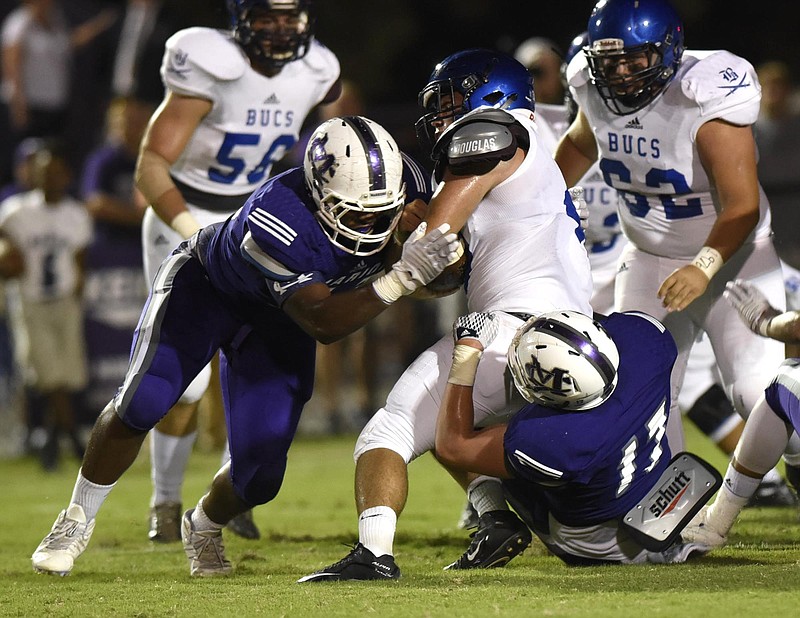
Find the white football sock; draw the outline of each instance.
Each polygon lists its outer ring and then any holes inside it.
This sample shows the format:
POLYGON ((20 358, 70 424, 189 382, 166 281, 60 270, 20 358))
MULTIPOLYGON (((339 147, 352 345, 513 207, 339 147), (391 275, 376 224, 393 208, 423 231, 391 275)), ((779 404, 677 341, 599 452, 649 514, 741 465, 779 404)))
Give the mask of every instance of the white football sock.
POLYGON ((764 476, 762 482, 770 484, 776 484, 782 482, 783 479, 777 469, 778 468, 773 468, 767 472, 764 476))
POLYGON ((203 501, 206 496, 203 496, 199 501, 191 516, 192 521, 195 530, 221 530, 224 526, 224 524, 220 524, 211 520, 205 512, 203 506, 203 501))
POLYGON ((748 477, 735 470, 732 464, 729 464, 723 484, 717 495, 715 501, 709 508, 707 515, 708 525, 716 532, 724 536, 728 533, 742 510, 759 485, 761 479, 748 477))
POLYGON ((359 515, 359 541, 377 557, 388 554, 393 556, 393 540, 396 529, 397 516, 394 510, 386 506, 379 506, 366 509, 359 515))
POLYGON ((500 480, 494 477, 480 476, 471 482, 467 490, 468 498, 480 517, 487 512, 497 510, 508 510, 500 480))
POLYGON ((100 508, 116 483, 109 485, 99 485, 90 481, 83 476, 81 469, 79 471, 71 499, 69 504, 76 504, 82 507, 88 522, 95 518, 100 508))
POLYGON ((172 436, 153 429, 151 433, 151 478, 153 486, 153 493, 151 497, 151 506, 167 502, 182 503, 182 486, 187 465, 197 435, 196 431, 184 436, 172 436))

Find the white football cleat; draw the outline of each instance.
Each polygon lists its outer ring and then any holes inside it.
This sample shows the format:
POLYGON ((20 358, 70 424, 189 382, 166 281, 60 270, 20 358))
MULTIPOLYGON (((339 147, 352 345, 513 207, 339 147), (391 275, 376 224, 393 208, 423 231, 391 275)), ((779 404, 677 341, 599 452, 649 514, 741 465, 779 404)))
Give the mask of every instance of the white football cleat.
POLYGON ((50 532, 43 540, 32 555, 32 566, 37 573, 52 574, 63 576, 70 574, 76 558, 81 555, 87 546, 95 526, 95 519, 87 522, 83 507, 72 503, 68 508, 59 514, 50 532))
POLYGON ((727 543, 727 534, 722 534, 715 530, 709 523, 708 518, 709 505, 705 505, 681 532, 680 536, 683 543, 695 543, 707 546, 710 550, 723 546, 727 543))
POLYGON ((184 549, 190 564, 190 575, 194 577, 228 576, 232 571, 231 563, 225 557, 222 536, 222 530, 196 530, 191 519, 194 508, 185 512, 182 520, 181 533, 184 549))

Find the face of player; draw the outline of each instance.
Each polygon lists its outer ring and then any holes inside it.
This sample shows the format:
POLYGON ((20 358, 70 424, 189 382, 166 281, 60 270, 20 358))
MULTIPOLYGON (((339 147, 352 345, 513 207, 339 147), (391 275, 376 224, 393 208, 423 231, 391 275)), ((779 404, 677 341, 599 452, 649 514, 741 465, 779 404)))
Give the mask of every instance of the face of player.
POLYGON ((657 59, 655 52, 642 51, 640 52, 623 54, 610 56, 601 60, 599 69, 608 81, 609 87, 619 96, 632 95, 642 90, 646 85, 645 77, 648 71, 654 64, 657 59))
POLYGON ((460 92, 455 91, 451 93, 443 93, 439 99, 440 105, 439 104, 440 113, 430 123, 434 130, 434 135, 438 137, 441 133, 455 121, 457 116, 462 109, 464 98, 460 92))
POLYGON ((262 7, 254 7, 248 15, 251 29, 258 39, 264 54, 268 58, 280 59, 292 57, 295 49, 297 35, 303 33, 307 27, 307 19, 305 15, 295 11, 266 10, 262 7))

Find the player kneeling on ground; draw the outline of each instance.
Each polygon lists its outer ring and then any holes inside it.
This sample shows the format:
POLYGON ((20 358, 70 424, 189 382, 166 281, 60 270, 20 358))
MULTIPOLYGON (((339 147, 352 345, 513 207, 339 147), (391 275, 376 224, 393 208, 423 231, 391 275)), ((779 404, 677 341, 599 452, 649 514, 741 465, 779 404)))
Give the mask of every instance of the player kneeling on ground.
MULTIPOLYGON (((677 354, 675 342, 659 321, 639 312, 614 313, 597 321, 575 311, 558 311, 531 318, 518 330, 508 352, 508 364, 518 390, 529 403, 504 423, 478 430, 474 429, 473 384, 483 350, 497 334, 496 317, 490 313, 472 313, 455 321, 453 362, 437 424, 436 457, 450 467, 500 478, 512 507, 552 553, 570 565, 662 563, 684 562, 692 553, 708 551, 705 545, 680 541, 680 530, 720 486, 720 476, 699 458, 683 452, 672 459, 665 435, 670 400, 670 374, 677 354)), ((467 552, 450 568, 469 563, 489 538, 479 528, 467 552)), ((501 554, 485 559, 504 564, 501 554)))

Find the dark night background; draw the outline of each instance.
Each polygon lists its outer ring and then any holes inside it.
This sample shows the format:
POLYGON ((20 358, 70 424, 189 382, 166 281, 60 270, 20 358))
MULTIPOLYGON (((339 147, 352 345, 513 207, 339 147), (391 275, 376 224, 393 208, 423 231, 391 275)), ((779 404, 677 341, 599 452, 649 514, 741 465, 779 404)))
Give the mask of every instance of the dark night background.
MULTIPOLYGON (((317 37, 338 55, 342 65, 342 75, 359 84, 367 103, 367 114, 386 125, 402 145, 409 148, 414 140, 412 124, 417 115, 416 96, 436 62, 452 52, 469 47, 493 47, 511 53, 519 42, 531 36, 546 36, 565 49, 574 35, 584 31, 594 0, 527 1, 520 0, 401 0, 394 2, 367 0, 317 0, 317 37)), ((778 59, 786 61, 793 69, 795 76, 800 75, 800 48, 794 2, 763 2, 708 0, 672 0, 685 22, 687 47, 698 49, 726 49, 745 57, 755 65, 767 60, 778 59)), ((180 26, 197 25, 227 27, 228 21, 223 0, 165 0, 180 26)), ((125 0, 60 0, 70 19, 76 23, 108 6, 122 6, 125 0)), ((82 88, 88 95, 92 87, 91 65, 99 59, 89 59, 82 65, 82 88)), ((0 20, 19 3, 13 0, 0 0, 0 20)))

